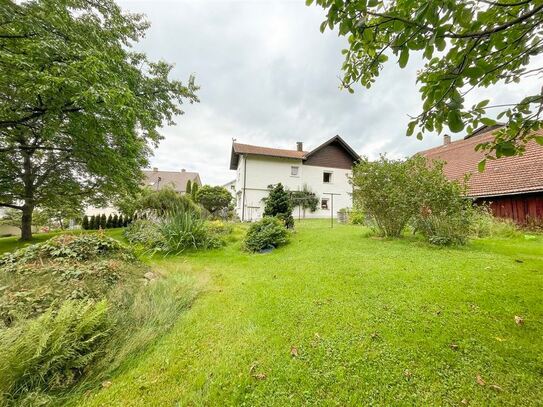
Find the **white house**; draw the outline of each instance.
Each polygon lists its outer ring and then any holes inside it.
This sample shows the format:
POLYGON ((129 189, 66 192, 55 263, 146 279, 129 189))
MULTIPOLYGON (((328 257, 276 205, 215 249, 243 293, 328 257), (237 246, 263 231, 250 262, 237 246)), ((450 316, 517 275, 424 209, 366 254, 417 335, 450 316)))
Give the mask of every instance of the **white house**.
MULTIPOLYGON (((318 210, 313 213, 307 211, 304 216, 314 218, 325 218, 335 214, 340 208, 352 208, 352 187, 349 182, 349 177, 352 173, 353 164, 361 158, 341 137, 336 136, 310 151, 304 151, 302 142, 297 142, 297 148, 293 150, 279 149, 250 145, 233 142, 231 152, 230 169, 237 171, 234 190, 236 201, 236 213, 242 221, 252 221, 262 218, 264 205, 263 199, 268 195, 268 186, 281 183, 290 191, 302 190, 305 186, 317 195, 319 201, 318 210)), ((296 219, 301 213, 300 208, 295 207, 293 213, 296 219)))

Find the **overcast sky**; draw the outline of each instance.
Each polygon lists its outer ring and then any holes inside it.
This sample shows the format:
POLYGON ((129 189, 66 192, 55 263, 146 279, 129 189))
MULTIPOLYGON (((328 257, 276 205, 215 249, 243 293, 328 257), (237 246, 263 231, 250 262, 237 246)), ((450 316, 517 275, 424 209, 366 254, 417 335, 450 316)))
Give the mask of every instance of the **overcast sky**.
MULTIPOLYGON (((422 65, 412 64, 402 71, 395 63, 388 63, 371 91, 358 87, 354 95, 339 89, 340 68, 343 60, 340 50, 346 47, 346 39, 330 31, 320 34, 319 27, 324 18, 324 11, 317 6, 306 7, 303 0, 248 0, 244 1, 196 0, 128 0, 119 2, 125 10, 145 14, 151 25, 146 37, 137 47, 153 59, 163 59, 175 65, 172 76, 184 81, 193 73, 200 88, 198 95, 201 103, 183 106, 186 114, 177 118, 177 125, 161 129, 165 137, 150 162, 161 170, 187 170, 199 172, 204 183, 223 184, 234 178, 234 172, 228 169, 232 138, 239 142, 281 148, 295 148, 296 141, 303 141, 306 151, 339 133, 359 154, 374 158, 384 152, 393 157, 403 157, 441 143, 441 136, 428 136, 422 141, 405 137, 405 131, 410 114, 415 115, 420 111, 421 103, 415 80, 416 70, 422 65)), ((532 83, 506 87, 502 86, 474 94, 476 98, 491 97, 493 103, 520 98, 527 89, 538 87, 536 78, 532 83)), ((458 133, 453 139, 464 136, 458 133)))

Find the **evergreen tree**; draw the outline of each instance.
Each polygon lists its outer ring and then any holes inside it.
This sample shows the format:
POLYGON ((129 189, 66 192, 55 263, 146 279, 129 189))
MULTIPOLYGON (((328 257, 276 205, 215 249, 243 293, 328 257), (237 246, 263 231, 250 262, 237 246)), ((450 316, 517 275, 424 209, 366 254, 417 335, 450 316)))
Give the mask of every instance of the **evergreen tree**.
POLYGON ((116 228, 120 226, 119 223, 119 219, 117 214, 116 213, 113 217, 112 222, 112 227, 116 228))
POLYGON ((124 222, 123 215, 121 214, 119 214, 118 219, 118 227, 122 227, 124 226, 124 222))
POLYGON ((294 220, 292 214, 293 207, 290 195, 284 188, 282 184, 278 183, 277 185, 268 187, 270 191, 268 197, 264 199, 265 203, 264 216, 271 216, 276 217, 282 220, 287 228, 294 228, 294 220))
POLYGON ((92 230, 96 229, 96 219, 95 215, 92 215, 89 222, 89 229, 92 230))
POLYGON ((113 218, 111 214, 109 214, 107 218, 106 224, 106 228, 108 229, 113 227, 113 218))
POLYGON ((87 215, 86 214, 83 218, 82 223, 82 229, 87 230, 89 229, 89 219, 87 215))
POLYGON ((199 187, 197 183, 192 183, 191 188, 191 196, 193 201, 196 202, 197 196, 197 194, 199 187))
POLYGON ((106 229, 107 225, 107 219, 105 214, 100 215, 99 228, 104 229, 106 229))
POLYGON ((191 180, 187 180, 186 187, 186 191, 185 189, 186 194, 192 195, 191 194, 191 189, 192 185, 191 180))

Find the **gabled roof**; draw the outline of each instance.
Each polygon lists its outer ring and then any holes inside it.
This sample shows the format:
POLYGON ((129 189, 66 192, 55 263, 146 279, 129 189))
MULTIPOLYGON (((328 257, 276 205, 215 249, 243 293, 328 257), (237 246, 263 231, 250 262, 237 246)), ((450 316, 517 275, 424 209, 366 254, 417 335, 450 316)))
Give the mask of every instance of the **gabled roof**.
POLYGON ((484 157, 484 153, 480 151, 475 151, 475 146, 483 142, 492 140, 497 127, 493 127, 483 132, 477 131, 464 139, 418 153, 430 159, 445 161, 444 173, 450 180, 462 180, 465 174, 471 174, 468 184, 468 195, 472 197, 489 197, 543 191, 543 147, 532 140, 526 146, 525 152, 522 156, 504 157, 494 160, 487 160, 484 172, 480 173, 478 169, 478 164, 484 157))
POLYGON ((315 153, 325 147, 335 142, 336 142, 342 146, 345 150, 353 159, 354 160, 359 160, 360 156, 338 135, 336 135, 311 151, 305 154, 304 159, 308 158, 315 153))
POLYGON ((175 190, 179 192, 185 193, 187 181, 195 182, 201 186, 201 181, 198 172, 180 171, 159 171, 154 169, 152 170, 144 170, 145 181, 144 182, 145 186, 155 189, 160 189, 166 186, 171 186, 175 190))
POLYGON ((230 169, 235 170, 237 167, 239 160, 239 155, 243 154, 252 155, 268 156, 272 157, 305 160, 313 154, 323 148, 337 141, 346 150, 348 154, 352 156, 354 160, 358 160, 360 157, 338 134, 311 151, 302 151, 286 149, 280 149, 244 144, 233 142, 230 163, 230 169))

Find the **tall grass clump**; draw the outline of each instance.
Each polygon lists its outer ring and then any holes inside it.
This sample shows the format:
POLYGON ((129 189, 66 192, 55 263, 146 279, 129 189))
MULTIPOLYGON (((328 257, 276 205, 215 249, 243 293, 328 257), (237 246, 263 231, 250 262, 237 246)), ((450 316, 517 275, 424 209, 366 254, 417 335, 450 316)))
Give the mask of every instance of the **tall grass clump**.
POLYGON ((508 219, 498 218, 492 215, 491 209, 486 205, 475 206, 473 213, 471 225, 471 236, 480 238, 487 237, 501 237, 506 238, 520 236, 521 233, 518 227, 512 220, 508 219))
POLYGON ((11 328, 0 330, 0 392, 5 398, 5 402, 16 402, 19 398, 33 392, 50 391, 65 389, 73 384, 83 373, 85 368, 104 351, 102 346, 108 337, 111 326, 108 316, 108 303, 104 300, 96 303, 89 301, 65 301, 56 312, 50 309, 37 318, 24 321, 11 328))

